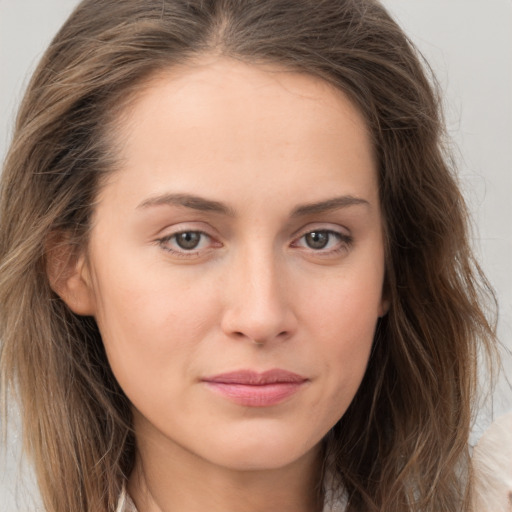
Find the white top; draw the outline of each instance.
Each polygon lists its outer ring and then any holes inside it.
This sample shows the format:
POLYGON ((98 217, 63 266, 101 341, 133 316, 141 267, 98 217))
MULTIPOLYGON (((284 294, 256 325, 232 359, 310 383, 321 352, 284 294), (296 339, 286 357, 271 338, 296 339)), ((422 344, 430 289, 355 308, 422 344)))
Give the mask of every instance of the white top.
POLYGON ((473 464, 475 472, 475 509, 479 512, 512 512, 512 412, 496 420, 484 434, 475 448, 473 456, 473 464))

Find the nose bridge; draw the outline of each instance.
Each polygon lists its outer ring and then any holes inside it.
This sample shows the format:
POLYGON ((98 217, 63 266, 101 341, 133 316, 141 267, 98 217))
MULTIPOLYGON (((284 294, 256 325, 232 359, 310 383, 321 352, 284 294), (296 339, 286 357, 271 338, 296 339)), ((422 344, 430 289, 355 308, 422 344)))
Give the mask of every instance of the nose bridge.
POLYGON ((294 316, 287 288, 287 274, 283 263, 272 247, 257 243, 253 243, 240 250, 231 263, 230 282, 226 283, 227 305, 223 321, 224 330, 229 334, 250 339, 255 342, 262 343, 279 337, 283 338, 291 334, 295 326, 294 316))

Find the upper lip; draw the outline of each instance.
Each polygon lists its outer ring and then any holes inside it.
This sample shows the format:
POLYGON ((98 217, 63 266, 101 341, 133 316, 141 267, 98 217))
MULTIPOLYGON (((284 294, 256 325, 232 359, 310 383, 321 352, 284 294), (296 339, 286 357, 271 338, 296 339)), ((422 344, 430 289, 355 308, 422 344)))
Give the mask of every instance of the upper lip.
POLYGON ((200 379, 205 382, 247 385, 251 385, 255 386, 282 383, 300 383, 309 380, 305 377, 283 369, 271 369, 271 370, 260 372, 252 370, 238 370, 207 377, 200 379))

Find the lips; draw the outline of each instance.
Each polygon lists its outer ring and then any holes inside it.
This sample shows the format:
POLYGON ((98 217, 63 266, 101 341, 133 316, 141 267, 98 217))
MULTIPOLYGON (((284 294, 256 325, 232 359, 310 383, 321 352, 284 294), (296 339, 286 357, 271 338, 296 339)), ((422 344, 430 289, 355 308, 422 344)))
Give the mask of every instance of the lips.
POLYGON ((292 372, 280 369, 274 369, 260 373, 249 370, 240 370, 221 374, 201 379, 209 389, 240 405, 251 407, 267 407, 279 404, 296 393, 308 382, 307 378, 292 372))

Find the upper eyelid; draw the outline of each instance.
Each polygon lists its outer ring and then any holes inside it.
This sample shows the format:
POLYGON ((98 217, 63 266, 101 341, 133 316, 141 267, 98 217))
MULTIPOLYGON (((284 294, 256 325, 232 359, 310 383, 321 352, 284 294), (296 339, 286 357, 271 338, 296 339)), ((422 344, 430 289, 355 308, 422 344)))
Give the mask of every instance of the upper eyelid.
POLYGON ((208 236, 211 238, 215 238, 219 236, 218 232, 212 227, 209 224, 202 221, 200 222, 195 221, 189 222, 184 221, 173 225, 169 225, 159 230, 159 232, 154 236, 159 239, 166 238, 170 238, 180 233, 187 232, 195 232, 203 234, 208 236))
POLYGON ((207 231, 200 229, 193 229, 181 228, 177 230, 174 230, 165 235, 162 235, 162 238, 170 238, 179 234, 184 233, 197 233, 211 237, 213 237, 207 231))

